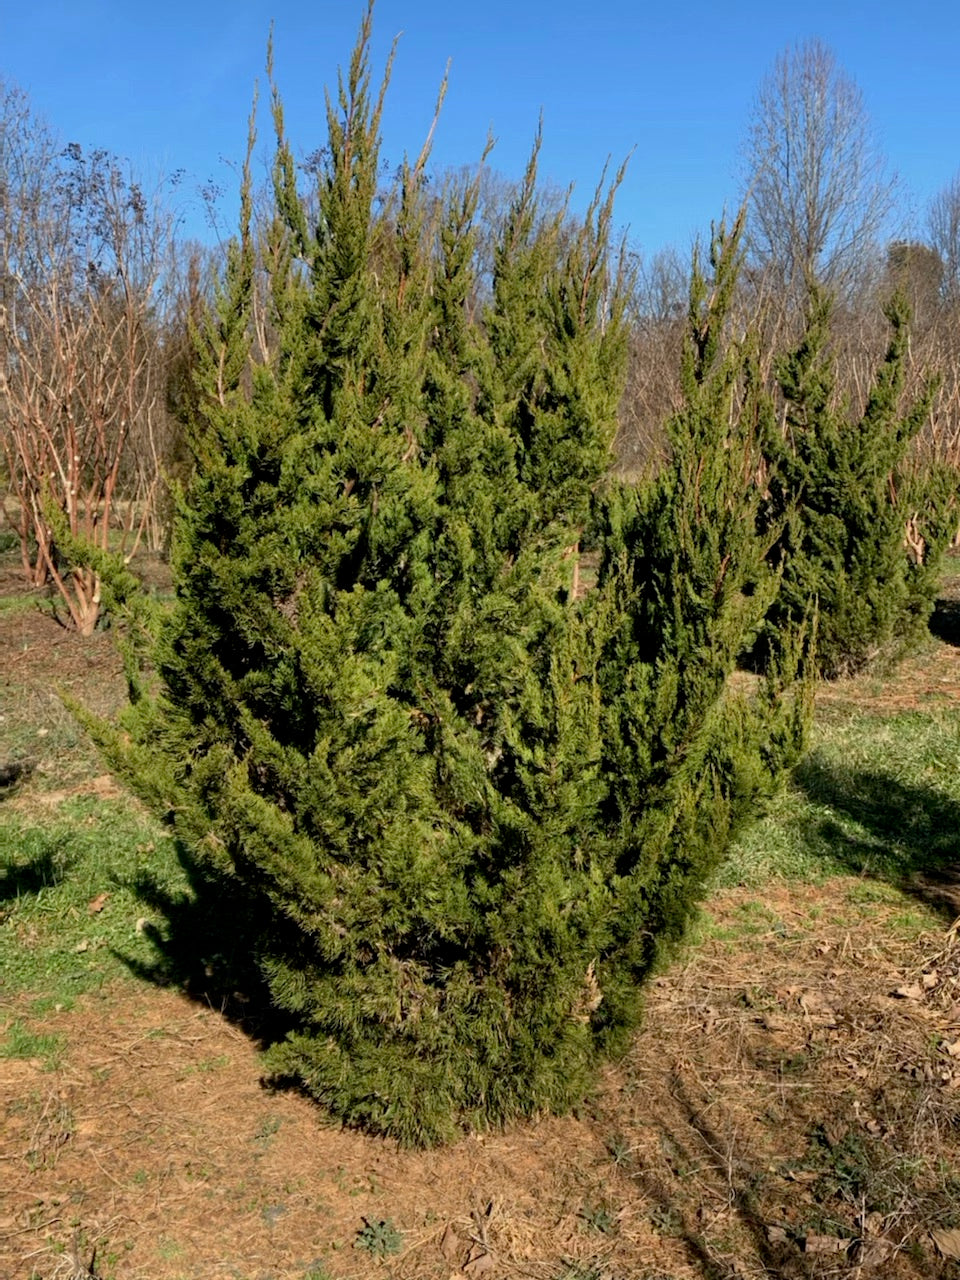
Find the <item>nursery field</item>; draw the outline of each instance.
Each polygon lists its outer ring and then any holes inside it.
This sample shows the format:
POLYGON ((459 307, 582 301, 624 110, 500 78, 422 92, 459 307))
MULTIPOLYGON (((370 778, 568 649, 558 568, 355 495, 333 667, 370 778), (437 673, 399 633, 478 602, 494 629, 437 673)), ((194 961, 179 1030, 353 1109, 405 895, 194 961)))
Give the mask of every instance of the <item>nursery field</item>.
POLYGON ((746 833, 714 884, 682 951, 650 984, 645 1023, 626 1058, 608 1068, 580 1114, 517 1125, 422 1153, 330 1125, 311 1100, 264 1087, 258 1053, 271 1027, 242 946, 167 834, 115 785, 60 700, 60 687, 105 711, 123 700, 121 668, 108 631, 82 641, 18 586, 12 563, 0 575, 0 1276, 13 1280, 463 1280, 715 1280, 846 1275, 900 1278, 960 1275, 960 565, 950 562, 926 646, 892 672, 822 687, 810 752, 767 817, 746 833))

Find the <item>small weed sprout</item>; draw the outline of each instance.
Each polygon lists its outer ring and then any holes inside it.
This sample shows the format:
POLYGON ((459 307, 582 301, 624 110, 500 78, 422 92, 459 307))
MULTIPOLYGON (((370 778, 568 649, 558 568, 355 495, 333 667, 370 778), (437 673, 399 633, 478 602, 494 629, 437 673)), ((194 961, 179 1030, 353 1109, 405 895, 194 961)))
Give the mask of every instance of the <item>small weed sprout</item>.
POLYGON ((615 1231, 617 1223, 616 1215, 609 1206, 602 1202, 595 1205, 585 1205, 580 1215, 585 1224, 591 1229, 605 1235, 610 1235, 615 1231))
POLYGON ((63 1036, 34 1032, 27 1028, 22 1021, 16 1020, 7 1027, 4 1038, 0 1043, 0 1058, 27 1059, 37 1059, 42 1061, 45 1070, 56 1070, 60 1063, 64 1048, 63 1036))
POLYGON ((651 1224, 658 1233, 665 1236, 674 1236, 682 1230, 683 1224, 683 1216, 679 1208, 673 1205, 657 1205, 649 1213, 649 1220, 651 1224))
POLYGON ((281 1126, 281 1122, 279 1118, 275 1117, 265 1117, 257 1124, 254 1136, 254 1141, 265 1143, 269 1141, 279 1130, 281 1126))
POLYGON ((589 1262, 566 1262, 558 1276, 558 1280, 601 1280, 604 1273, 599 1266, 589 1262))
POLYGON ((322 1258, 312 1262, 303 1275, 302 1280, 332 1280, 332 1276, 322 1258))
POLYGON ((396 1254, 400 1251, 403 1241, 402 1233, 397 1229, 391 1219, 382 1219, 375 1222, 363 1217, 363 1227, 358 1230, 354 1244, 354 1248, 361 1249, 379 1258, 396 1254))
POLYGON ((626 1138, 621 1134, 614 1134, 606 1143, 607 1150, 614 1163, 618 1168, 623 1167, 629 1163, 633 1151, 626 1138))

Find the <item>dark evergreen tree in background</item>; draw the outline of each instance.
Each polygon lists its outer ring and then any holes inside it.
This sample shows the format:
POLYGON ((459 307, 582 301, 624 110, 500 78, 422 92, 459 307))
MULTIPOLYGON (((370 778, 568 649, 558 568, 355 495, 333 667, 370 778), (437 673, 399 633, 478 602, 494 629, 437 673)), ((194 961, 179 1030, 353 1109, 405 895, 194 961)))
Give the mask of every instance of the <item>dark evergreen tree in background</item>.
POLYGON ((489 304, 475 320, 478 181, 453 182, 439 197, 425 190, 425 152, 383 191, 377 150, 384 90, 369 92, 369 12, 347 74, 328 110, 329 143, 314 200, 302 198, 276 95, 275 213, 265 254, 275 340, 265 363, 252 360, 250 313, 255 268, 247 178, 241 231, 201 346, 203 411, 192 432, 196 472, 182 501, 173 553, 177 603, 155 646, 156 689, 139 696, 122 731, 96 730, 116 765, 223 884, 237 884, 255 908, 257 956, 274 1002, 294 1028, 268 1055, 272 1071, 297 1080, 339 1117, 414 1143, 521 1115, 571 1107, 591 1088, 599 1055, 620 1046, 639 1018, 640 984, 665 941, 677 936, 731 833, 799 746, 805 698, 792 695, 788 662, 754 696, 731 689, 733 661, 764 615, 773 579, 741 501, 755 504, 756 417, 768 412, 754 385, 749 350, 725 339, 726 308, 736 268, 737 236, 717 238, 710 280, 695 272, 684 380, 687 405, 673 426, 674 461, 651 489, 604 491, 624 366, 623 275, 609 238, 616 178, 581 218, 541 210, 536 185, 537 148, 497 231, 489 304), (577 590, 579 545, 589 527, 599 531, 602 564, 594 589, 577 590))
POLYGON ((901 295, 894 296, 886 311, 891 330, 886 357, 877 370, 862 415, 854 419, 836 397, 829 351, 831 304, 826 293, 813 288, 805 333, 799 346, 779 363, 777 376, 786 404, 785 429, 769 433, 767 448, 772 470, 766 519, 784 527, 771 557, 782 566, 782 585, 769 614, 759 651, 778 654, 782 638, 816 601, 819 614, 816 660, 819 672, 828 677, 850 674, 879 658, 896 657, 924 631, 935 600, 941 557, 950 533, 953 480, 928 468, 917 469, 910 456, 911 445, 929 414, 929 394, 902 406, 908 346, 909 308, 901 295))

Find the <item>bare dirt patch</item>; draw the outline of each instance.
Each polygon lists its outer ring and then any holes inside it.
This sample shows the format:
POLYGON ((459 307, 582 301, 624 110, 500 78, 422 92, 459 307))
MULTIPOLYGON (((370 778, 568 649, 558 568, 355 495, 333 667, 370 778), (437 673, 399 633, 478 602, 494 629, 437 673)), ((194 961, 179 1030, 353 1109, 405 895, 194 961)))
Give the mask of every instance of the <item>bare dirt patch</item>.
MULTIPOLYGON (((100 714, 116 709, 124 695, 122 664, 107 618, 103 628, 85 639, 65 623, 65 611, 52 592, 33 590, 25 582, 20 568, 9 555, 0 557, 0 598, 5 606, 0 611, 0 690, 9 696, 50 695, 59 687, 82 696, 86 704, 100 714)), ((149 591, 166 591, 170 585, 170 570, 156 557, 140 556, 135 566, 149 591)))
MULTIPOLYGON (((0 655, 4 684, 8 686, 36 684, 47 690, 55 683, 70 687, 78 685, 96 695, 108 685, 113 686, 122 674, 122 665, 112 636, 105 630, 85 639, 56 620, 41 600, 29 596, 20 608, 8 611, 0 628, 0 655)), ((111 686, 114 697, 122 690, 111 686)))
MULTIPOLYGON (((584 1197, 601 1195, 610 1163, 601 1138, 589 1121, 551 1120, 424 1155, 323 1125, 323 1115, 302 1096, 263 1090, 254 1046, 214 1011, 197 1007, 179 995, 123 986, 43 1024, 69 1041, 68 1058, 58 1070, 45 1072, 41 1062, 0 1063, 7 1119, 0 1154, 7 1173, 11 1212, 0 1240, 0 1256, 10 1276, 52 1275, 59 1247, 69 1246, 78 1231, 89 1249, 96 1244, 104 1273, 139 1277, 302 1276, 323 1256, 332 1275, 359 1276, 383 1273, 376 1255, 355 1245, 366 1224, 391 1224, 400 1235, 389 1269, 401 1276, 448 1276, 462 1265, 468 1274, 558 1274, 565 1256, 593 1255, 599 1244, 578 1214, 584 1197)), ((638 1273, 637 1246, 656 1247, 654 1230, 640 1219, 599 1245, 638 1273)))

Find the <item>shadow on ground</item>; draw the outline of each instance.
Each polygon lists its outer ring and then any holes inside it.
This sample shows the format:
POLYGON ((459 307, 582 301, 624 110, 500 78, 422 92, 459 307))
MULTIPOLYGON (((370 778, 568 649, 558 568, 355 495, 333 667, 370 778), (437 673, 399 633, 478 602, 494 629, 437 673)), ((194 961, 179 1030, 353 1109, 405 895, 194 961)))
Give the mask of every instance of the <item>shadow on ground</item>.
POLYGON ((25 864, 0 868, 0 902, 13 901, 25 896, 39 894, 43 889, 55 887, 64 879, 71 863, 67 851, 67 841, 62 837, 53 840, 42 852, 25 864))
POLYGON ((795 769, 794 781, 813 804, 831 809, 831 816, 805 819, 801 835, 812 851, 832 860, 851 873, 883 880, 915 896, 952 919, 960 915, 960 804, 933 788, 907 784, 886 773, 849 769, 826 760, 815 751, 795 769))
POLYGON ((676 1072, 671 1079, 669 1108, 650 1123, 656 1133, 661 1159, 654 1164, 631 1159, 622 1170, 637 1185, 645 1199, 653 1206, 651 1217, 656 1225, 683 1243, 689 1265, 701 1280, 726 1280, 751 1273, 711 1246, 706 1228, 711 1214, 703 1209, 712 1201, 717 1207, 713 1215, 738 1222, 741 1233, 737 1250, 763 1269, 757 1273, 783 1280, 812 1276, 812 1269, 798 1255, 797 1245, 786 1237, 770 1239, 769 1223, 756 1193, 769 1171, 746 1149, 738 1150, 735 1159, 730 1152, 730 1135, 715 1127, 708 1117, 712 1110, 676 1072), (699 1203, 691 1199, 684 1184, 696 1169, 703 1198, 699 1203))
POLYGON ((138 978, 162 987, 175 986, 203 1005, 216 1008, 263 1047, 282 1039, 294 1024, 272 1005, 267 987, 257 962, 258 940, 268 935, 271 923, 263 918, 263 909, 238 887, 210 874, 182 844, 177 846, 177 856, 189 884, 189 892, 173 891, 149 873, 138 876, 128 885, 144 905, 163 917, 163 929, 148 924, 146 931, 158 957, 148 964, 118 950, 115 954, 138 978))
MULTIPOLYGON (((774 1048, 763 1050, 755 1018, 744 1024, 733 1006, 721 1012, 737 1034, 721 1072, 715 1059, 691 1046, 676 1068, 651 1082, 653 1091, 637 1104, 621 1096, 615 1111, 593 1115, 599 1139, 613 1122, 626 1121, 611 1152, 619 1172, 638 1187, 655 1230, 678 1241, 686 1254, 684 1275, 711 1280, 763 1275, 773 1280, 813 1280, 878 1273, 899 1280, 955 1275, 950 1262, 939 1264, 918 1242, 917 1224, 935 1223, 942 1212, 950 1213, 957 1182, 950 1177, 921 1183, 906 1110, 902 1129, 882 1136, 865 1131, 858 1108, 869 1105, 864 1099, 831 1099, 829 1111, 818 1060, 829 1052, 806 1033, 788 1062, 774 1048), (747 1098, 760 1112, 746 1122, 739 1104, 747 1098), (732 1075, 742 1082, 742 1094, 729 1086, 732 1075)), ((671 1274, 643 1273, 651 1280, 675 1280, 671 1274)), ((895 1100, 906 1109, 908 1097, 900 1087, 895 1100)), ((874 1090, 874 1105, 880 1105, 882 1086, 874 1090)))

